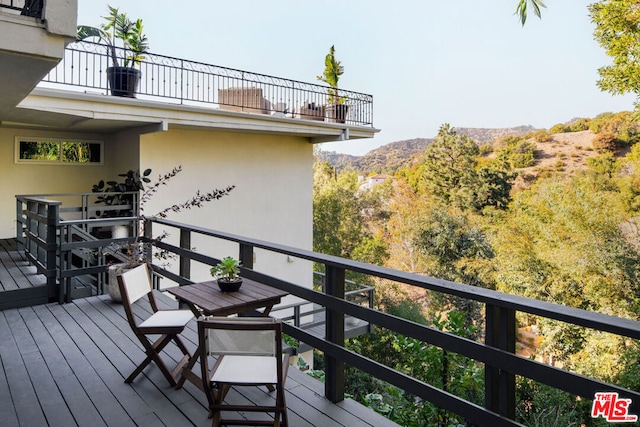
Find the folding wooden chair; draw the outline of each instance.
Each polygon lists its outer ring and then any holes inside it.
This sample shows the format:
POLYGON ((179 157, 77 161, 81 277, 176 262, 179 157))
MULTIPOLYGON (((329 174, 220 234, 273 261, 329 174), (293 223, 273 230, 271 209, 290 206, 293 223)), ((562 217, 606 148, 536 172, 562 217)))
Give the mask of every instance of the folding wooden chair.
POLYGON ((287 375, 289 354, 282 354, 282 326, 280 320, 267 317, 210 317, 198 319, 199 346, 203 385, 209 404, 213 427, 223 425, 258 425, 289 426, 285 400, 284 383, 287 375), (225 397, 232 386, 268 386, 271 390, 275 389, 276 393, 274 405, 243 405, 225 404, 225 397), (263 420, 234 419, 222 418, 222 411, 264 412, 273 414, 273 419, 263 420), (209 356, 218 356, 213 366, 209 370, 209 356))
POLYGON ((131 374, 124 383, 131 383, 151 361, 155 363, 172 386, 176 386, 176 377, 180 372, 182 368, 189 360, 191 356, 178 334, 182 332, 187 324, 194 316, 190 310, 159 310, 154 295, 148 268, 145 263, 118 276, 118 282, 127 319, 133 331, 144 347, 147 357, 131 374), (174 341, 184 356, 173 371, 169 371, 159 354, 170 341, 174 341), (144 296, 148 296, 148 301, 154 313, 139 324, 137 324, 133 304, 144 296), (161 335, 153 344, 148 335, 161 335))

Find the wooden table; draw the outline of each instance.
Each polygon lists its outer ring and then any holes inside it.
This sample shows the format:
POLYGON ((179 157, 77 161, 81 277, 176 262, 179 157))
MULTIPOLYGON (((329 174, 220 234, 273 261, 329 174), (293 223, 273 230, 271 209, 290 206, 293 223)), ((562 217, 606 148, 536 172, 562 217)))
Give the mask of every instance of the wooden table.
POLYGON ((274 305, 280 303, 282 297, 289 294, 286 292, 243 277, 243 284, 237 292, 221 292, 214 280, 166 289, 169 293, 175 296, 181 306, 185 305, 192 310, 196 318, 203 315, 225 316, 253 311, 265 307, 262 315, 267 316, 274 305))
MULTIPOLYGON (((221 292, 215 280, 166 289, 169 293, 175 296, 181 306, 188 306, 197 318, 203 315, 225 316, 250 312, 264 307, 263 311, 257 315, 268 316, 274 305, 280 303, 282 297, 289 294, 283 291, 243 277, 243 284, 237 292, 221 292)), ((187 379, 204 391, 201 378, 193 373, 192 370, 202 349, 198 348, 191 358, 188 364, 183 370, 182 375, 176 386, 177 389, 181 388, 187 379)))

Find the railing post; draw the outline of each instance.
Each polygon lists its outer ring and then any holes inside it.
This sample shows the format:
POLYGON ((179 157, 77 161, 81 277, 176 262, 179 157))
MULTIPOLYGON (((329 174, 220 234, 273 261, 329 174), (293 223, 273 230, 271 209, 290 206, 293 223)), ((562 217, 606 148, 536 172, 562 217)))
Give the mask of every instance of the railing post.
MULTIPOLYGON (((190 279, 191 266, 190 259, 180 254, 179 261, 179 275, 187 279, 190 279)), ((191 232, 180 227, 180 248, 189 250, 191 247, 191 232)))
POLYGON ((69 302, 72 300, 72 282, 73 278, 68 276, 62 277, 68 270, 71 270, 72 262, 72 251, 68 250, 63 252, 61 248, 70 242, 69 227, 65 226, 60 227, 58 247, 60 248, 59 258, 60 256, 60 268, 59 272, 60 278, 58 303, 69 302))
MULTIPOLYGON (((147 244, 144 244, 142 249, 144 253, 145 259, 149 260, 153 260, 153 239, 152 222, 149 218, 145 218, 143 224, 143 235, 146 241, 151 243, 147 244)), ((137 229, 137 224, 136 227, 137 229)))
POLYGON ((24 250, 25 246, 24 227, 25 229, 24 208, 24 203, 22 198, 16 196, 16 236, 18 253, 24 250))
MULTIPOLYGON (((62 286, 62 284, 58 284, 58 272, 57 263, 59 254, 58 253, 58 243, 57 238, 59 222, 59 215, 60 203, 54 203, 43 204, 46 208, 47 219, 46 230, 46 244, 45 265, 47 281, 47 286, 49 290, 49 297, 53 297, 55 295, 57 286, 62 286)), ((66 299, 69 299, 68 294, 66 299)), ((64 301, 58 301, 61 303, 64 301)))
MULTIPOLYGON (((325 354, 325 396, 331 401, 335 403, 344 400, 345 385, 344 368, 344 362, 335 358, 325 354)), ((326 309, 326 340, 340 346, 344 346, 345 335, 344 332, 344 314, 333 310, 329 306, 326 309)), ((326 283, 326 293, 333 296, 344 299, 345 291, 345 269, 326 265, 326 275, 325 279, 326 283)))
MULTIPOLYGON (((485 365, 485 407, 490 410, 515 421, 516 399, 515 375, 493 366, 485 365)), ((485 343, 489 345, 515 354, 516 328, 516 318, 514 310, 487 304, 486 309, 486 330, 485 343)))
POLYGON ((180 60, 180 95, 179 100, 180 98, 180 104, 184 104, 184 83, 185 85, 184 78, 184 60, 180 60))
POLYGON ((242 267, 249 269, 253 269, 253 250, 254 250, 253 246, 240 243, 239 254, 239 260, 242 267))

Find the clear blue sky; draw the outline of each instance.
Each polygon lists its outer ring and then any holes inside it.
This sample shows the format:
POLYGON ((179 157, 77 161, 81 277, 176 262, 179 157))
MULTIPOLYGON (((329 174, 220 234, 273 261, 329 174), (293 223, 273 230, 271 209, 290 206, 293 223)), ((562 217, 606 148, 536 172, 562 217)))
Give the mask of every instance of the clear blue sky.
POLYGON ((514 13, 517 0, 449 0, 445 1, 399 0, 394 2, 377 0, 246 0, 222 1, 202 0, 182 1, 79 0, 78 24, 100 25, 108 4, 121 8, 131 18, 143 18, 151 52, 314 83, 324 67, 324 57, 332 43, 345 69, 339 85, 346 89, 372 94, 374 98, 374 125, 382 131, 372 139, 325 144, 323 149, 359 155, 386 143, 410 138, 434 136, 442 123, 449 123, 455 127, 507 127, 527 125, 543 128, 578 117, 593 117, 601 112, 633 109, 633 96, 613 96, 596 88, 597 69, 611 61, 593 39, 593 28, 586 9, 591 0, 547 0, 542 21, 532 15, 523 29, 514 13))

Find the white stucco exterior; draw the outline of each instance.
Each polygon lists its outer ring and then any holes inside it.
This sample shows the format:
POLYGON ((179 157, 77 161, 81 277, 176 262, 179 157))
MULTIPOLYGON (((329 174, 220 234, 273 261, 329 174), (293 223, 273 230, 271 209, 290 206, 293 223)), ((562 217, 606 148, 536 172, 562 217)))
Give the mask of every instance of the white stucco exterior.
MULTIPOLYGON (((55 66, 63 55, 66 43, 74 38, 77 10, 77 0, 45 1, 44 20, 4 13, 0 17, 0 34, 12 34, 0 41, 0 69, 4 78, 0 90, 0 239, 16 237, 16 195, 91 192, 92 185, 102 180, 121 180, 117 175, 131 170, 152 168, 152 180, 180 165, 184 170, 145 205, 145 214, 149 215, 175 203, 183 203, 197 191, 207 192, 215 188, 236 187, 229 196, 209 203, 199 209, 186 210, 169 218, 175 221, 302 249, 312 249, 312 185, 313 143, 373 137, 378 130, 372 127, 294 115, 274 114, 266 110, 223 108, 217 105, 142 95, 132 98, 116 97, 92 87, 38 84, 44 75, 55 66), (104 150, 101 164, 35 164, 16 161, 16 137, 85 141, 102 141, 104 150)), ((305 286, 311 286, 312 276, 310 262, 255 249, 254 269, 305 286)), ((194 238, 191 245, 198 251, 214 257, 238 256, 238 244, 194 238)), ((191 279, 199 280, 210 277, 207 266, 192 266, 191 279)), ((177 244, 178 236, 170 236, 171 243, 177 244)))
MULTIPOLYGON (((266 241, 310 250, 312 246, 312 146, 306 138, 221 131, 170 130, 143 135, 141 139, 141 169, 151 168, 153 178, 180 165, 184 169, 145 206, 145 214, 152 214, 172 204, 184 202, 198 190, 205 192, 235 184, 235 189, 226 197, 207 203, 204 207, 170 215, 172 220, 266 241)), ((308 286, 311 282, 310 264, 299 260, 291 261, 287 256, 256 250, 254 261, 254 269, 288 280, 303 280, 308 286)), ((194 238, 193 246, 199 251, 216 257, 237 256, 237 245, 221 242, 212 245, 212 240, 194 238)), ((200 269, 194 268, 193 279, 208 277, 208 268, 200 269)), ((174 234, 170 239, 178 239, 174 234)))

